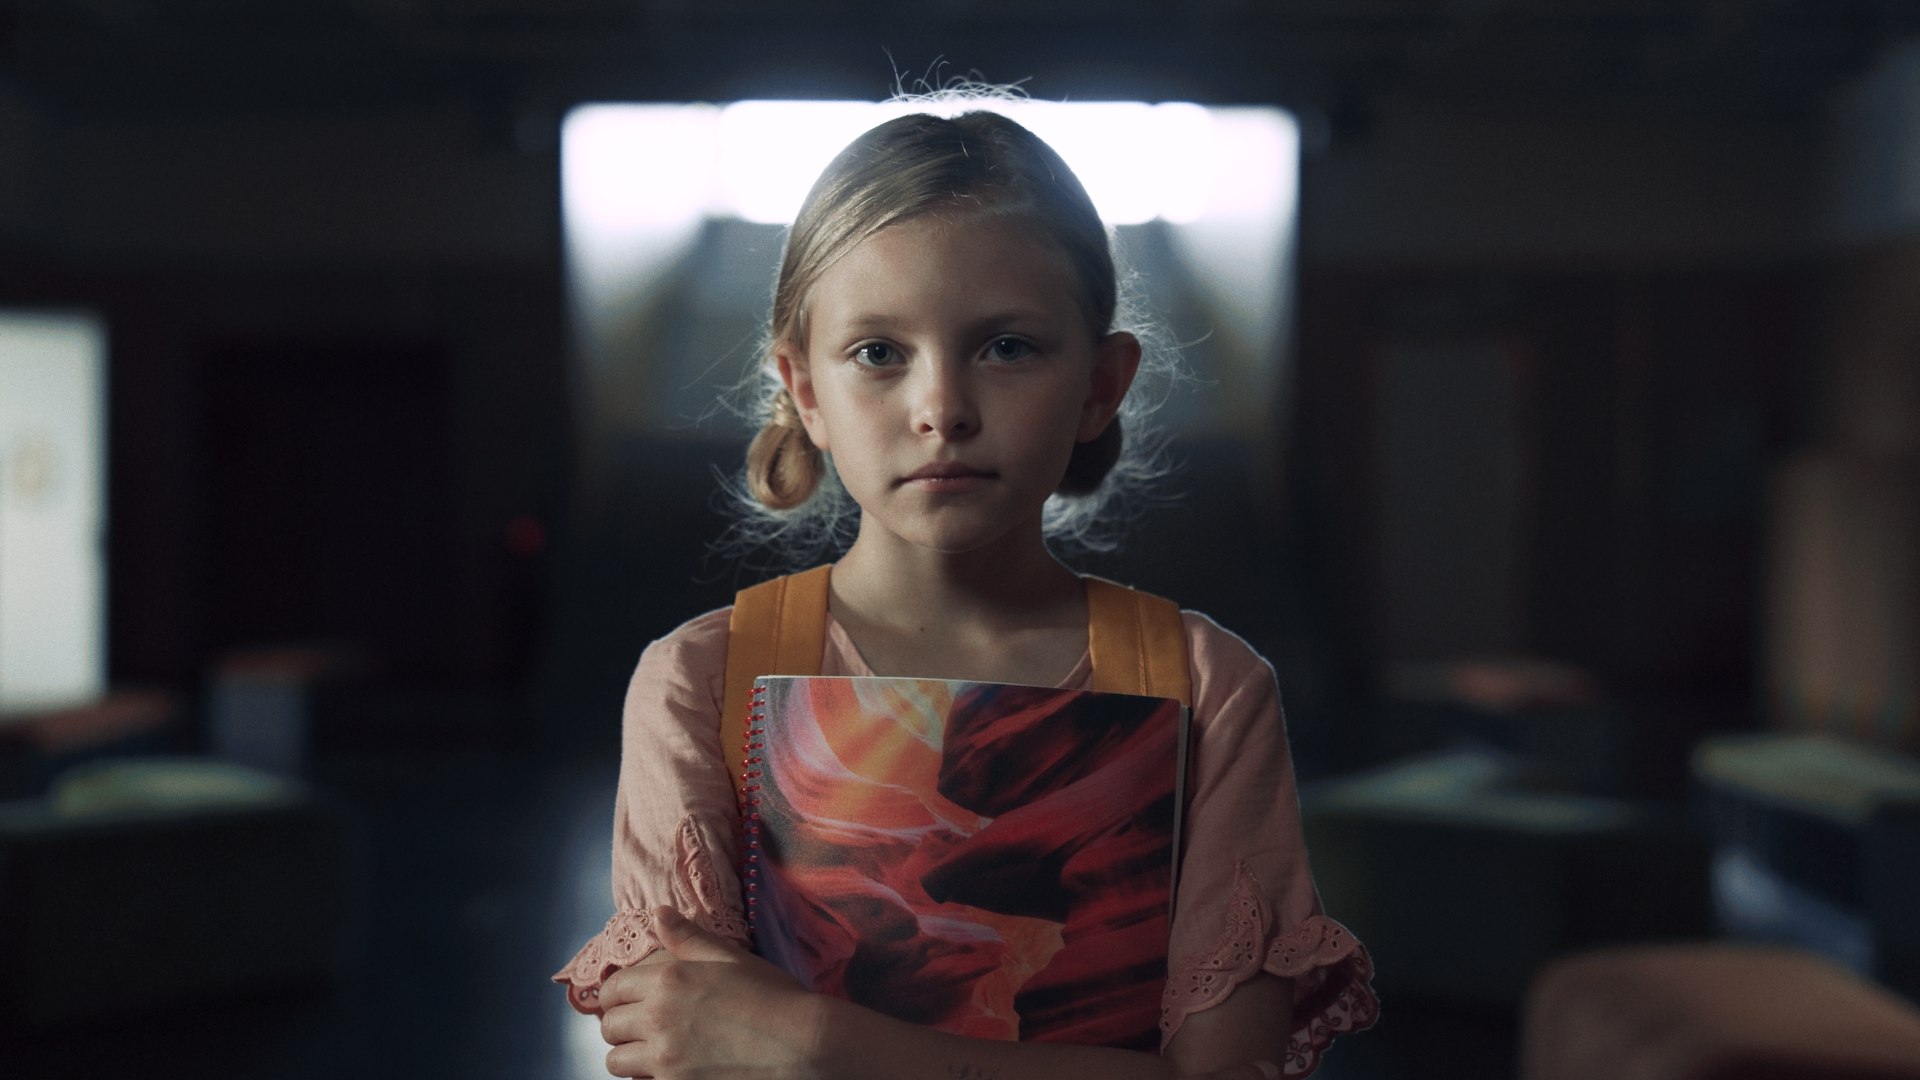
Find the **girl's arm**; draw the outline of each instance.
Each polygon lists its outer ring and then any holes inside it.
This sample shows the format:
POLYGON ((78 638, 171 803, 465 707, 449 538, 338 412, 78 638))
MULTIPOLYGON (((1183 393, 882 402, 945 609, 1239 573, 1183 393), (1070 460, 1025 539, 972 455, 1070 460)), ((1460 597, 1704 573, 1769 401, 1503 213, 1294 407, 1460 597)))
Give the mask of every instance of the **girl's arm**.
POLYGON ((582 1012, 596 1012, 597 991, 607 973, 656 954, 650 911, 663 903, 728 938, 747 939, 738 882, 735 840, 739 833, 735 795, 719 731, 730 608, 699 615, 645 649, 631 679, 623 712, 621 765, 613 824, 612 885, 617 912, 604 931, 594 936, 555 978, 567 986, 571 1006, 582 1012))
POLYGON ((888 1017, 845 1001, 805 991, 782 971, 662 908, 654 921, 674 962, 635 965, 610 977, 600 995, 603 1034, 613 1046, 607 1066, 614 1075, 672 1080, 682 1076, 842 1080, 1166 1080, 1208 1073, 1211 1080, 1277 1077, 1290 1025, 1285 1022, 1292 995, 1292 981, 1264 974, 1242 985, 1220 1005, 1189 1017, 1164 1057, 1109 1048, 984 1040, 955 1035, 888 1017))

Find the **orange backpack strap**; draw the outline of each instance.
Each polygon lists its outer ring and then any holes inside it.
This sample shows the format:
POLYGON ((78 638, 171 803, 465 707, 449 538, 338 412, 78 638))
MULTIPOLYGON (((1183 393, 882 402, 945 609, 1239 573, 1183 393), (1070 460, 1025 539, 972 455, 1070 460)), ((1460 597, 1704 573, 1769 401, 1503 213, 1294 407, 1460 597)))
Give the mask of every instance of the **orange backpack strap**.
POLYGON ((1174 698, 1191 707, 1192 688, 1186 634, 1178 606, 1171 601, 1093 576, 1084 576, 1089 613, 1089 642, 1093 690, 1174 698))
POLYGON ((731 615, 725 679, 725 697, 720 723, 721 751, 728 764, 738 798, 742 793, 741 766, 754 680, 765 675, 818 675, 822 665, 831 565, 775 579, 737 593, 731 615))

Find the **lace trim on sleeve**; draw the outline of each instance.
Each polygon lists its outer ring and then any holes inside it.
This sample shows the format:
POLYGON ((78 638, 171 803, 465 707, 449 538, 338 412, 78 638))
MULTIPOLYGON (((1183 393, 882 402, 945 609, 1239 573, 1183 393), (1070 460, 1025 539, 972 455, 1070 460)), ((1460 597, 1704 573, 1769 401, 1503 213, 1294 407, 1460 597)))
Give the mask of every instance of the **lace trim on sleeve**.
MULTIPOLYGON (((582 1011, 590 1011, 589 992, 596 990, 612 972, 639 962, 660 947, 650 911, 633 909, 617 912, 602 931, 582 947, 570 963, 552 978, 554 982, 568 984, 569 1000, 582 1011)), ((685 913, 699 926, 746 947, 748 939, 744 915, 738 908, 725 902, 715 865, 690 816, 683 818, 676 832, 675 895, 691 898, 694 910, 685 913)))
POLYGON ((682 819, 676 835, 677 865, 682 884, 699 909, 694 921, 717 935, 731 939, 743 947, 749 947, 749 935, 744 913, 737 905, 727 903, 723 896, 720 878, 716 871, 714 861, 695 829, 692 818, 688 816, 682 819))
POLYGON ((1260 882, 1242 862, 1237 866, 1223 930, 1213 947, 1171 973, 1163 995, 1161 1027, 1163 1048, 1189 1015, 1217 1005, 1260 970, 1297 980, 1290 1038, 1283 1075, 1302 1078, 1313 1071, 1335 1035, 1369 1028, 1377 1018, 1378 1006, 1369 984, 1374 970, 1366 950, 1343 926, 1324 916, 1311 917, 1284 935, 1275 937, 1260 882))

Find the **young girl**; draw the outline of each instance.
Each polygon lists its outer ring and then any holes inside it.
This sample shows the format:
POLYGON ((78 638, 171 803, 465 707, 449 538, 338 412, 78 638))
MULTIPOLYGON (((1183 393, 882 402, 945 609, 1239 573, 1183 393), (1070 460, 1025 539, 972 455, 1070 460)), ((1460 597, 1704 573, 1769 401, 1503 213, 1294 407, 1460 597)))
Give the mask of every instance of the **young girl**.
MULTIPOLYGON (((1114 327, 1119 297, 1107 231, 1078 181, 1048 145, 997 113, 974 111, 950 120, 916 114, 881 124, 845 149, 814 186, 790 233, 775 292, 767 367, 779 380, 748 458, 748 488, 774 521, 827 536, 850 496, 858 531, 829 574, 819 675, 910 676, 1090 688, 1088 584, 1052 556, 1048 536, 1092 522, 1116 478, 1140 473, 1141 409, 1128 398, 1143 356, 1139 339, 1114 327)), ((645 649, 628 692, 613 858, 618 914, 559 976, 577 1010, 600 1015, 610 1071, 624 1077, 1073 1078, 1305 1075, 1337 1033, 1368 1027, 1376 1013, 1366 952, 1321 912, 1304 851, 1278 693, 1271 668, 1239 639, 1196 612, 1177 615, 1190 667, 1194 762, 1160 1026, 1162 1055, 1052 1043, 983 1041, 916 1025, 813 992, 747 951, 738 861, 741 824, 721 730, 732 608, 696 618, 645 649)))

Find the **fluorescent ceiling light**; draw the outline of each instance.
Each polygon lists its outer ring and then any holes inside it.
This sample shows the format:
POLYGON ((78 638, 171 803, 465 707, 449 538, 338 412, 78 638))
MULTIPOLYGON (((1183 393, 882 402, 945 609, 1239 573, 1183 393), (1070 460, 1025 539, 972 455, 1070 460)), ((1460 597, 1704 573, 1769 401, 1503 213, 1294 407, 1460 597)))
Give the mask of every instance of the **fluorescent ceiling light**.
MULTIPOLYGON (((570 232, 625 233, 671 229, 705 217, 734 217, 761 223, 790 224, 813 181, 837 152, 860 133, 892 117, 930 108, 924 104, 829 101, 745 101, 726 106, 607 104, 580 106, 568 114, 563 133, 563 187, 570 232)), ((1291 116, 1276 108, 1211 109, 1188 103, 990 101, 947 103, 931 108, 949 114, 980 108, 1002 112, 1031 129, 1055 148, 1079 177, 1102 216, 1110 224, 1268 218, 1291 210, 1298 134, 1291 116)))

